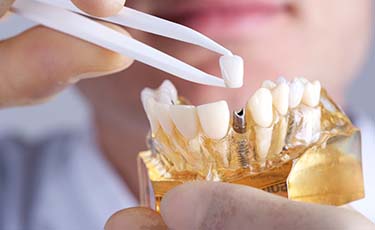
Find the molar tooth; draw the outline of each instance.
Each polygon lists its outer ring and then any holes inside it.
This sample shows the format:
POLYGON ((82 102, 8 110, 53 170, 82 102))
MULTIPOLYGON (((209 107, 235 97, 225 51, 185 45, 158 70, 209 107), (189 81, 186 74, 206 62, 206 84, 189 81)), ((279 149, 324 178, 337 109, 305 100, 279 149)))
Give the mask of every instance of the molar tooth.
POLYGON ((164 80, 160 86, 158 90, 159 92, 159 96, 165 94, 169 95, 170 99, 174 102, 176 102, 178 98, 178 95, 177 90, 171 81, 167 80, 164 80))
POLYGON ((305 85, 305 87, 302 102, 303 100, 303 103, 309 106, 314 107, 318 105, 319 104, 320 96, 321 86, 319 81, 314 81, 313 83, 307 82, 305 85))
POLYGON ((262 84, 262 86, 260 87, 265 88, 270 89, 270 90, 274 88, 275 86, 276 88, 276 85, 273 81, 269 80, 265 80, 262 84))
POLYGON ((223 55, 225 56, 221 56, 219 61, 221 70, 222 76, 227 87, 232 88, 238 88, 242 86, 243 85, 244 67, 244 63, 243 59, 239 56, 235 55, 232 56, 228 55, 223 55))
POLYGON ((289 97, 289 106, 290 108, 294 108, 298 106, 300 103, 302 99, 302 97, 304 93, 304 87, 303 83, 299 80, 298 79, 294 79, 290 84, 289 86, 290 90, 289 97))
POLYGON ((273 120, 272 100, 272 96, 271 91, 265 88, 259 88, 249 100, 247 104, 247 106, 251 113, 254 120, 259 126, 266 127, 270 126, 273 120))
POLYGON ((171 96, 169 92, 163 91, 159 91, 158 100, 158 102, 165 104, 171 104, 175 102, 175 101, 171 96))
POLYGON ((192 139, 197 136, 198 132, 198 123, 197 114, 195 106, 185 105, 174 105, 170 107, 170 115, 179 132, 186 138, 188 139, 192 139))
POLYGON ((266 128, 257 126, 255 127, 256 137, 256 147, 257 155, 259 159, 262 164, 266 160, 268 152, 270 148, 272 139, 272 135, 273 127, 266 128))
POLYGON ((173 134, 172 133, 173 126, 173 122, 170 116, 170 105, 168 104, 160 103, 156 102, 154 108, 155 113, 157 116, 159 122, 164 131, 169 135, 173 134))
POLYGON ((210 138, 215 139, 220 139, 226 136, 228 130, 230 119, 230 114, 228 106, 226 101, 220 101, 212 103, 197 106, 197 111, 201 126, 206 135, 210 138))
POLYGON ((320 124, 321 120, 321 112, 320 108, 313 108, 309 106, 303 105, 300 110, 301 115, 303 118, 301 127, 302 127, 295 136, 297 139, 302 140, 308 144, 309 144, 319 139, 321 130, 320 124))
POLYGON ((272 93, 273 103, 278 112, 282 115, 285 115, 288 111, 289 90, 289 88, 288 84, 283 82, 276 86, 272 91, 272 93))

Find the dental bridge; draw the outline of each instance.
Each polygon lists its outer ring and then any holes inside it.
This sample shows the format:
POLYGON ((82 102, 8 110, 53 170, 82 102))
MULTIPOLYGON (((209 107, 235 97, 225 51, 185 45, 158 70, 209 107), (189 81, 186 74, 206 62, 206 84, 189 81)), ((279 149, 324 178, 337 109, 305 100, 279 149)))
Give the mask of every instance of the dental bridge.
POLYGON ((204 35, 188 27, 175 23, 125 7, 115 16, 105 18, 93 17, 76 8, 70 0, 17 0, 11 8, 11 12, 42 25, 84 40, 118 53, 146 64, 188 81, 206 85, 222 87, 237 88, 241 87, 243 83, 244 64, 243 59, 204 35), (175 58, 158 50, 96 22, 89 18, 93 18, 139 30, 170 38, 203 47, 216 53, 222 55, 219 60, 222 78, 206 73, 175 58))

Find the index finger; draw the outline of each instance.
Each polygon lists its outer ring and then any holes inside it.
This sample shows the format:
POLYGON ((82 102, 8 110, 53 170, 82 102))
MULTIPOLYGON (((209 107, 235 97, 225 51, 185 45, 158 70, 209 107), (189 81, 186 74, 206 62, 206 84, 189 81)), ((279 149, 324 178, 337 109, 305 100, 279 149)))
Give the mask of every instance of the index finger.
POLYGON ((361 215, 353 211, 342 209, 336 207, 304 203, 292 201, 246 186, 223 183, 207 182, 200 182, 196 183, 188 183, 177 187, 166 194, 163 199, 161 205, 161 213, 164 220, 170 229, 256 229, 312 229, 358 229, 358 225, 363 229, 372 229, 373 225, 361 215))
POLYGON ((116 14, 122 9, 124 5, 126 0, 72 0, 73 3, 79 8, 83 11, 91 15, 99 17, 106 17, 111 16, 116 14))
POLYGON ((0 17, 1 17, 8 11, 10 7, 13 3, 16 0, 0 0, 0 17))

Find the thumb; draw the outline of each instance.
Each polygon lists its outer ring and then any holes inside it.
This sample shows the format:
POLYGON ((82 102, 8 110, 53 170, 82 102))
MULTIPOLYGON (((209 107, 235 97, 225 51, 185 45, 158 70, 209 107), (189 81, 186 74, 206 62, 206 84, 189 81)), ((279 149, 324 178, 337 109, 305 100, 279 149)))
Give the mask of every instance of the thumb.
POLYGON ((319 229, 328 229, 332 230, 347 229, 364 229, 373 229, 374 227, 370 222, 356 212, 336 207, 304 203, 291 201, 247 186, 213 182, 198 182, 196 183, 187 183, 177 187, 166 194, 163 199, 161 205, 161 213, 164 220, 169 228, 182 230, 187 229, 304 229, 308 230, 319 229))
MULTIPOLYGON (((0 106, 11 106, 23 104, 27 104, 44 100, 58 92, 64 88, 84 78, 96 77, 123 70, 131 64, 132 60, 121 55, 73 37, 42 27, 37 27, 29 30, 18 36, 11 39, 0 42, 0 79, 2 83, 0 86, 0 106)), ((107 25, 125 34, 128 34, 119 27, 108 24, 107 25)))

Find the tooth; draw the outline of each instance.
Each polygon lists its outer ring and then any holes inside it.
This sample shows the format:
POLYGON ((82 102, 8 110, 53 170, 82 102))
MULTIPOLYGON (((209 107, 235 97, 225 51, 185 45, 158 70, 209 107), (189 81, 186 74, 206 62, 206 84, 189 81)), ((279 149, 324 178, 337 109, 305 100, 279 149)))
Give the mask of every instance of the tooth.
POLYGON ((313 107, 317 106, 319 104, 320 96, 321 86, 319 81, 314 81, 313 83, 307 82, 305 85, 305 87, 302 102, 307 105, 313 107))
POLYGON ((156 117, 154 113, 154 106, 155 102, 154 98, 155 94, 155 91, 149 88, 146 88, 142 90, 141 95, 141 100, 148 119, 150 123, 151 129, 152 132, 156 132, 156 130, 158 126, 158 122, 156 117))
POLYGON ((314 109, 313 114, 313 121, 311 123, 312 131, 313 135, 312 140, 313 142, 317 141, 320 137, 321 129, 320 123, 321 119, 321 110, 318 108, 312 108, 314 109))
POLYGON ((256 126, 255 130, 256 134, 256 150, 260 161, 263 162, 264 162, 266 158, 271 145, 273 127, 267 128, 256 126))
POLYGON ((209 138, 216 139, 220 139, 226 136, 230 120, 230 114, 228 106, 226 101, 220 101, 212 103, 201 105, 197 107, 197 111, 201 126, 204 132, 209 138))
POLYGON ((251 113, 254 120, 259 126, 266 127, 270 126, 273 120, 272 100, 272 96, 271 91, 265 88, 259 88, 249 100, 247 106, 251 113))
POLYGON ((275 87, 272 91, 272 93, 273 103, 278 112, 282 115, 285 115, 288 111, 289 90, 289 87, 287 83, 281 83, 275 87))
POLYGON ((280 76, 276 81, 277 84, 285 83, 289 83, 288 82, 284 77, 280 76))
POLYGON ((294 108, 298 106, 300 103, 301 102, 304 91, 304 86, 303 84, 300 80, 296 79, 295 79, 290 83, 289 87, 290 91, 289 96, 289 106, 290 108, 294 108))
POLYGON ((159 94, 158 97, 158 102, 165 104, 171 104, 175 102, 169 92, 165 91, 159 91, 158 94, 159 94))
POLYGON ((144 107, 145 107, 146 101, 148 101, 149 98, 154 98, 155 92, 155 91, 149 88, 144 88, 141 92, 141 100, 144 107))
POLYGON ((243 84, 244 68, 244 64, 243 60, 240 56, 234 55, 233 56, 227 55, 223 55, 225 56, 221 56, 219 61, 221 70, 222 76, 227 87, 232 88, 238 88, 242 86, 243 84))
POLYGON ((298 77, 300 78, 296 78, 298 79, 304 84, 308 83, 309 82, 306 78, 302 77, 298 77))
MULTIPOLYGON (((162 99, 166 99, 166 95, 168 95, 171 101, 170 100, 169 105, 172 100, 175 103, 177 101, 178 97, 177 91, 175 87, 172 82, 168 80, 164 80, 162 84, 160 86, 158 90, 159 92, 159 98, 162 96, 160 95, 164 95, 163 97, 165 97, 162 99)), ((158 100, 160 101, 160 99, 158 100)))
POLYGON ((288 129, 287 117, 281 117, 279 121, 275 127, 274 125, 275 133, 275 137, 274 135, 270 148, 274 151, 271 153, 275 154, 278 154, 282 152, 284 145, 285 147, 285 142, 288 129))
POLYGON ((173 134, 172 133, 173 126, 173 122, 170 116, 170 105, 156 102, 154 106, 154 111, 157 116, 159 122, 164 131, 169 135, 173 134))
POLYGON ((319 139, 320 134, 321 130, 320 126, 321 118, 321 110, 318 108, 312 108, 308 106, 302 106, 300 111, 301 115, 303 118, 302 122, 301 127, 303 127, 295 136, 297 139, 302 140, 309 144, 319 139))
POLYGON ((197 114, 195 106, 183 105, 174 105, 170 107, 170 115, 179 132, 186 138, 188 139, 192 139, 197 136, 198 132, 198 123, 197 114))
POLYGON ((146 100, 145 99, 144 107, 148 120, 149 120, 152 133, 155 133, 157 130, 158 126, 158 122, 157 117, 154 111, 156 102, 155 101, 152 97, 151 97, 146 100))
POLYGON ((262 86, 260 87, 265 88, 270 89, 270 90, 274 88, 275 86, 276 88, 276 85, 273 81, 269 80, 265 80, 262 84, 262 86))

